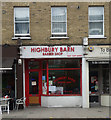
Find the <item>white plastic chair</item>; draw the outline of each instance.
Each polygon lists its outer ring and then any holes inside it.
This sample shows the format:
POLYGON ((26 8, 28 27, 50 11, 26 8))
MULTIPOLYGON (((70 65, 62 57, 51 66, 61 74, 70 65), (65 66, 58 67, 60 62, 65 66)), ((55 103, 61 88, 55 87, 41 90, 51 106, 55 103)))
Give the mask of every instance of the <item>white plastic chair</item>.
POLYGON ((9 101, 1 100, 0 103, 0 114, 2 114, 2 111, 7 111, 8 115, 9 113, 9 101))
POLYGON ((24 109, 25 107, 25 102, 26 98, 22 97, 22 98, 16 100, 16 107, 18 111, 19 105, 23 105, 24 109))

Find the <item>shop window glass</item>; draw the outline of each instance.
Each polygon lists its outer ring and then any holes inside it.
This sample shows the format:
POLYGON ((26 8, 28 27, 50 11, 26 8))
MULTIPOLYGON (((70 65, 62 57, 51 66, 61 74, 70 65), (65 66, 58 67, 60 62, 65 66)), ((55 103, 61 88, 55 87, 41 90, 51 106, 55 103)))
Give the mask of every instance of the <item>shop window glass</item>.
MULTIPOLYGON (((42 88, 42 95, 65 95, 80 94, 80 59, 51 59, 49 60, 44 60, 40 63, 42 63, 42 74, 41 78, 42 88), (48 86, 48 90, 47 88, 48 86)), ((39 83, 38 79, 39 79, 37 71, 32 73, 31 69, 35 69, 35 71, 38 67, 38 70, 40 65, 39 61, 33 60, 32 59, 29 63, 29 72, 30 70, 29 75, 29 94, 38 94, 39 89, 38 87, 39 83)))
MULTIPOLYGON (((109 94, 109 69, 104 69, 103 67, 103 93, 105 94, 109 94)), ((108 66, 107 65, 107 67, 108 67, 108 66)))
POLYGON ((29 64, 29 69, 38 69, 39 67, 39 61, 29 61, 29 62, 28 66, 29 64))
POLYGON ((80 68, 80 60, 76 59, 58 59, 54 60, 50 60, 48 61, 49 67, 50 68, 80 68))
POLYGON ((47 60, 44 60, 42 64, 42 69, 46 69, 47 65, 47 60))
POLYGON ((80 94, 80 70, 49 70, 49 95, 53 94, 56 95, 73 94, 80 94))
POLYGON ((96 61, 94 62, 90 62, 89 66, 90 64, 90 71, 89 69, 90 73, 90 78, 89 76, 90 80, 89 82, 90 84, 89 88, 90 92, 90 93, 94 93, 101 92, 102 89, 102 94, 109 94, 109 66, 108 62, 103 62, 105 64, 101 64, 102 62, 103 61, 97 61, 99 62, 96 61))
POLYGON ((29 72, 29 94, 38 94, 39 92, 39 76, 38 72, 29 72))
POLYGON ((43 70, 42 75, 42 94, 47 94, 47 77, 46 70, 43 70))
POLYGON ((92 76, 90 76, 89 86, 90 94, 94 94, 98 93, 98 72, 96 71, 92 71, 91 70, 92 76))

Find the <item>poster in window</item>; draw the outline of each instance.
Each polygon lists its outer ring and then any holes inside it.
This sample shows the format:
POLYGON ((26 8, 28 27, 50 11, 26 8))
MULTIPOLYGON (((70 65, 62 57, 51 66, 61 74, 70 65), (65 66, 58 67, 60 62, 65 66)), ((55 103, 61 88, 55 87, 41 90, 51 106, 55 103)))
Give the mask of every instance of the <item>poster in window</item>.
POLYGON ((42 76, 42 80, 46 80, 46 77, 44 76, 42 76))
POLYGON ((49 82, 49 86, 52 86, 53 85, 53 81, 51 79, 49 82))
POLYGON ((44 83, 46 79, 46 76, 42 76, 42 82, 44 83))
POLYGON ((91 79, 91 83, 95 83, 93 82, 97 81, 97 77, 96 76, 92 76, 91 79))
POLYGON ((56 87, 56 93, 59 94, 63 94, 63 87, 56 87))
POLYGON ((49 91, 56 91, 56 86, 49 86, 49 91))
POLYGON ((36 85, 36 81, 32 81, 32 86, 35 86, 36 85))

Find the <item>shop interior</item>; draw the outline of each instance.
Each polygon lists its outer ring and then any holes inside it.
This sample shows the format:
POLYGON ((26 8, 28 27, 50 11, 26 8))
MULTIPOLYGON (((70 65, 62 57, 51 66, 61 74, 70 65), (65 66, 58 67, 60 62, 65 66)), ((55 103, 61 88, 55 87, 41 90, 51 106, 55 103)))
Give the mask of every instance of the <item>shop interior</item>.
POLYGON ((9 96, 10 94, 11 89, 12 90, 15 91, 15 79, 14 75, 15 77, 14 72, 13 70, 5 70, 3 71, 2 72, 2 95, 3 97, 7 95, 9 96))

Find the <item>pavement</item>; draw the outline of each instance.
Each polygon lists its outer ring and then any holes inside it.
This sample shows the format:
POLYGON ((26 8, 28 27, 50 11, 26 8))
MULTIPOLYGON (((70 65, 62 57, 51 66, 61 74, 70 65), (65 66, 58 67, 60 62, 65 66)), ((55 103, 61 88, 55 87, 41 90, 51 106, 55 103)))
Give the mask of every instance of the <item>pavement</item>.
POLYGON ((50 108, 35 106, 29 106, 24 109, 14 110, 10 111, 10 112, 8 115, 5 111, 2 115, 2 119, 5 120, 7 119, 5 118, 10 118, 11 120, 13 119, 17 120, 16 119, 20 118, 20 120, 25 119, 23 118, 32 119, 45 119, 62 118, 60 119, 64 118, 66 119, 77 118, 110 118, 111 115, 109 107, 98 107, 86 108, 88 109, 84 108, 72 108, 74 107, 67 108, 63 107, 65 108, 59 108, 55 107, 51 108, 50 106, 50 108))

